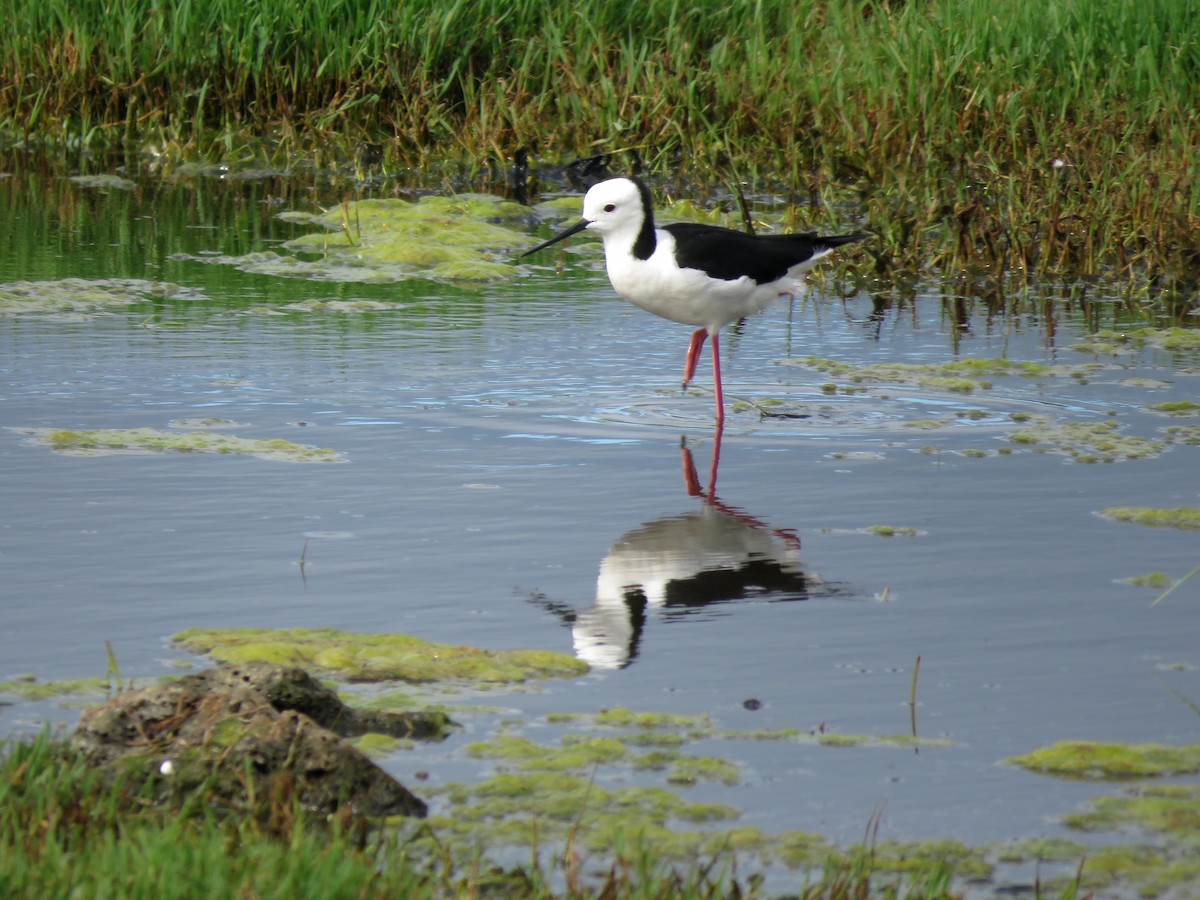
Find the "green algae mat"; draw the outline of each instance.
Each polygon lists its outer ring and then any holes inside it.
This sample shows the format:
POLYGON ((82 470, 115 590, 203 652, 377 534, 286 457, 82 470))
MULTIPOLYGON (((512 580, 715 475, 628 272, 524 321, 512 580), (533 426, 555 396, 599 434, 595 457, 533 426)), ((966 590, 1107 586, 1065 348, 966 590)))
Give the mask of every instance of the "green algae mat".
POLYGON ((319 230, 288 240, 281 249, 291 252, 255 251, 246 255, 194 256, 195 261, 230 265, 244 272, 346 283, 393 282, 413 278, 466 283, 491 282, 515 277, 521 270, 510 260, 531 241, 526 227, 531 215, 527 207, 488 195, 468 193, 448 197, 424 196, 413 202, 396 198, 371 198, 358 200, 316 212, 294 210, 278 214, 282 220, 296 224, 316 226, 319 230))
POLYGON ((1200 773, 1200 746, 1171 746, 1159 744, 1121 744, 1084 741, 1060 741, 1050 746, 1022 755, 1009 758, 1009 762, 1035 772, 1063 777, 1087 779, 1122 779, 1200 773))
POLYGON ((140 428, 75 430, 50 428, 23 428, 11 429, 27 435, 35 443, 42 444, 59 453, 76 456, 157 454, 162 453, 206 453, 247 456, 276 461, 307 463, 333 463, 345 461, 345 457, 330 448, 322 448, 281 439, 258 439, 244 438, 202 429, 174 431, 143 427, 140 428))
POLYGON ((0 285, 0 315, 46 314, 76 318, 84 318, 156 300, 191 301, 206 299, 203 294, 177 284, 139 279, 108 279, 90 280, 78 278, 69 278, 57 280, 8 282, 0 285))
POLYGON ((263 661, 279 664, 312 667, 351 681, 374 681, 397 680, 415 683, 451 682, 476 686, 517 685, 552 678, 573 678, 589 672, 589 666, 571 656, 546 650, 517 650, 491 651, 468 646, 430 642, 405 634, 355 634, 333 629, 190 629, 175 636, 174 641, 184 649, 225 662, 263 661))

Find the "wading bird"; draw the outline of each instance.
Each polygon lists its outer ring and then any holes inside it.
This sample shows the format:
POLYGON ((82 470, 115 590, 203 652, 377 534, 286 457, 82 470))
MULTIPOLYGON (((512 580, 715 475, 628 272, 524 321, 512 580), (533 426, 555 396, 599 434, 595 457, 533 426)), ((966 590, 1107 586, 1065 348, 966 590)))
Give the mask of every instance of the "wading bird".
POLYGON ((725 420, 719 353, 719 331, 725 325, 762 310, 779 297, 789 296, 802 289, 803 274, 836 248, 870 236, 863 233, 824 237, 813 233, 756 236, 709 224, 679 223, 655 227, 650 191, 640 180, 615 177, 592 186, 584 196, 583 219, 522 255, 527 256, 586 229, 598 233, 603 239, 608 277, 617 293, 637 307, 675 322, 698 327, 692 336, 685 363, 683 387, 691 382, 704 341, 711 336, 717 422, 725 420))

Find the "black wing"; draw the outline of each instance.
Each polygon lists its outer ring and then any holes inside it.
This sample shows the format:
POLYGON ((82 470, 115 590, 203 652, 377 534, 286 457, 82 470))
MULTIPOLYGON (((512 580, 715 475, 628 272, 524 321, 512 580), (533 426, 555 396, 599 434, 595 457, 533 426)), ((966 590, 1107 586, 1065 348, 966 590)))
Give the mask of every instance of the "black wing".
POLYGON ((806 261, 817 253, 865 238, 866 234, 823 236, 811 233, 756 236, 717 226, 695 223, 677 223, 663 226, 675 239, 675 259, 681 267, 698 269, 718 280, 735 280, 741 277, 749 277, 759 284, 769 283, 783 277, 791 267, 806 261))

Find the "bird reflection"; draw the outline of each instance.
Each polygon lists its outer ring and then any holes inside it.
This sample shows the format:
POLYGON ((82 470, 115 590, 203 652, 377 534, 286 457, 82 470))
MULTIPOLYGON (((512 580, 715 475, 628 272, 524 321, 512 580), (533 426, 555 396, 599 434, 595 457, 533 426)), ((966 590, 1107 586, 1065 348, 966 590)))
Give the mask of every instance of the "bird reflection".
POLYGON ((575 651, 579 658, 598 669, 625 668, 636 659, 649 611, 657 608, 667 612, 763 594, 779 594, 781 599, 804 599, 821 580, 800 562, 800 540, 793 530, 771 528, 767 523, 721 501, 715 493, 721 436, 721 428, 716 428, 707 490, 700 483, 690 446, 681 444, 684 482, 688 494, 701 500, 699 508, 642 524, 620 537, 600 564, 594 605, 577 613, 563 607, 545 604, 571 624, 575 651))

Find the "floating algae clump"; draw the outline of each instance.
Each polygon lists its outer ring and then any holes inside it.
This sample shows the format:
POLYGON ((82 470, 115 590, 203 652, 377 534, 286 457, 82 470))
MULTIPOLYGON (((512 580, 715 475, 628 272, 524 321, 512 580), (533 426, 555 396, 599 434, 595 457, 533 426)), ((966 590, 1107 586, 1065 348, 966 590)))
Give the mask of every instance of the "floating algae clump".
MULTIPOLYGON (((453 806, 452 821, 456 827, 485 838, 485 843, 496 841, 509 843, 537 836, 540 841, 565 836, 570 830, 596 842, 599 847, 609 846, 610 835, 616 827, 626 834, 665 827, 669 820, 704 823, 737 819, 737 810, 722 804, 688 802, 669 790, 656 787, 604 787, 586 775, 552 771, 540 772, 500 773, 472 787, 452 783, 442 790, 453 806)), ((656 850, 672 856, 672 852, 656 846, 656 850)))
POLYGON ((1102 515, 1123 522, 1127 522, 1149 527, 1171 527, 1186 530, 1200 530, 1200 507, 1159 508, 1145 507, 1113 507, 1102 510, 1102 515))
POLYGON ((1120 579, 1121 582, 1136 587, 1147 587, 1160 590, 1170 587, 1173 583, 1173 579, 1165 573, 1160 571, 1155 571, 1140 575, 1128 577, 1124 579, 1120 579))
MULTIPOLYGON (((309 261, 295 274, 340 281, 363 280, 362 270, 369 270, 388 280, 414 276, 453 281, 483 281, 514 276, 518 270, 507 260, 510 252, 529 244, 528 234, 499 223, 523 221, 529 213, 523 206, 485 195, 470 194, 453 197, 425 197, 414 203, 398 199, 365 199, 311 215, 287 214, 290 221, 304 220, 328 230, 302 236, 285 243, 287 250, 322 254, 319 261, 309 261)), ((238 258, 228 258, 228 262, 241 266, 238 258)))
POLYGON ((789 364, 811 368, 854 383, 876 383, 912 385, 928 389, 967 394, 974 392, 978 388, 987 389, 993 387, 986 377, 1004 376, 1043 377, 1067 374, 1050 366, 1029 362, 1012 362, 1001 359, 964 359, 936 365, 930 364, 881 363, 864 366, 854 366, 834 360, 810 356, 784 361, 789 364))
POLYGON ((633 727, 651 729, 666 727, 693 727, 704 728, 711 727, 711 719, 706 715, 689 715, 647 712, 636 712, 620 706, 596 713, 594 720, 596 724, 612 727, 633 727))
POLYGON ((1170 401, 1152 404, 1148 408, 1154 411, 1177 417, 1190 416, 1200 414, 1200 405, 1190 400, 1181 400, 1177 401, 1170 401))
POLYGON ((524 737, 498 736, 488 741, 472 743, 466 747, 466 753, 472 757, 496 760, 524 770, 545 771, 561 771, 586 770, 595 765, 615 762, 628 754, 626 748, 619 740, 608 738, 565 740, 561 747, 548 747, 537 744, 524 737))
POLYGON ((190 629, 175 636, 175 641, 186 649, 228 662, 258 660, 288 665, 311 666, 329 671, 340 677, 358 681, 400 680, 414 683, 446 681, 483 685, 516 684, 553 677, 575 677, 589 672, 588 665, 566 654, 536 650, 490 651, 473 647, 430 642, 404 634, 355 634, 332 629, 238 629, 218 630, 190 629))
POLYGON ((1149 328, 1126 332, 1116 332, 1108 329, 1096 332, 1089 343, 1074 345, 1070 348, 1086 352, 1118 353, 1128 349, 1139 349, 1148 343, 1157 345, 1168 350, 1189 350, 1200 349, 1200 330, 1173 327, 1159 329, 1149 328))
POLYGON ((1063 822, 1070 828, 1088 831, 1113 829, 1133 824, 1152 832, 1179 835, 1193 834, 1200 830, 1200 787, 1193 785, 1138 785, 1127 789, 1122 794, 1097 798, 1091 802, 1092 810, 1067 815, 1063 822))
POLYGON ((1174 328, 1156 329, 1148 331, 1148 337, 1165 349, 1174 350, 1187 350, 1200 349, 1200 332, 1194 329, 1174 328))
POLYGON ((1124 744, 1081 741, 1060 741, 1050 746, 1020 756, 1010 757, 1007 761, 1039 773, 1086 779, 1114 779, 1170 775, 1200 772, 1200 746, 1173 747, 1160 744, 1124 744))
POLYGON ((14 695, 26 700, 38 701, 78 694, 85 695, 103 694, 109 687, 107 679, 97 678, 41 682, 32 677, 19 678, 0 683, 0 695, 14 695))
POLYGON ((152 298, 203 299, 203 295, 192 292, 176 284, 136 279, 113 279, 91 280, 71 278, 46 281, 25 281, 0 284, 0 314, 45 313, 84 315, 145 302, 152 298))
POLYGON ((1057 426, 1044 417, 1033 417, 1024 421, 1022 429, 1008 434, 1006 438, 1010 443, 1024 447, 1044 446, 1046 451, 1068 455, 1074 462, 1085 463, 1114 462, 1157 457, 1168 448, 1168 442, 1122 433, 1120 424, 1110 419, 1096 422, 1068 422, 1057 426))
POLYGON ((902 536, 913 537, 918 536, 919 532, 917 528, 906 526, 871 525, 864 529, 866 533, 881 537, 889 537, 902 536))
POLYGON ((171 432, 151 428, 72 430, 46 428, 16 429, 53 450, 70 455, 140 454, 170 452, 248 455, 264 459, 294 462, 344 462, 344 457, 333 450, 276 439, 247 439, 205 430, 171 432))
POLYGON ((1200 788, 1194 785, 1170 785, 1141 784, 1128 787, 1121 794, 1093 799, 1090 810, 1068 814, 1062 823, 1073 830, 1088 832, 1109 831, 1133 827, 1156 837, 1155 845, 1137 844, 1092 848, 1083 869, 1083 887, 1093 888, 1111 885, 1136 886, 1139 895, 1145 897, 1200 897, 1200 864, 1196 852, 1196 836, 1200 828, 1200 788))

